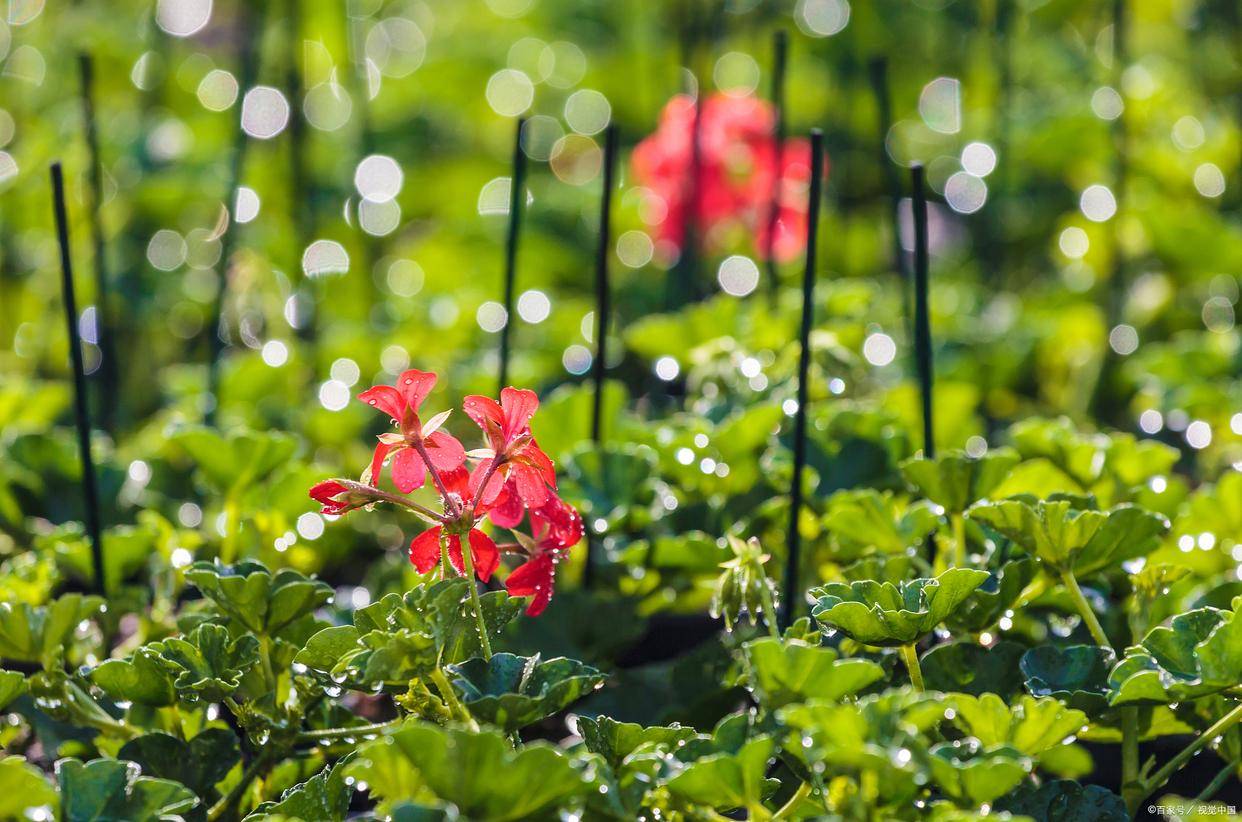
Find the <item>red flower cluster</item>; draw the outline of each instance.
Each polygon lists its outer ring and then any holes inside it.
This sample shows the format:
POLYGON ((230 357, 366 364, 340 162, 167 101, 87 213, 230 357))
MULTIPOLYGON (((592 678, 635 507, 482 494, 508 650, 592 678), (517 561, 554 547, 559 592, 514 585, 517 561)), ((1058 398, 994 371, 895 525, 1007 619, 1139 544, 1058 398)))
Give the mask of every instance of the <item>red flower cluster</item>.
POLYGON ((774 134, 775 112, 772 104, 753 97, 716 94, 706 99, 698 112, 697 176, 695 154, 696 104, 692 96, 678 95, 665 104, 658 130, 639 143, 631 156, 636 180, 662 199, 667 212, 658 224, 658 238, 680 250, 690 217, 705 247, 718 247, 723 233, 739 225, 752 234, 758 254, 766 256, 774 190, 778 206, 771 254, 782 263, 798 257, 805 245, 807 213, 806 189, 810 176, 810 144, 804 139, 787 140, 779 152, 774 134))
POLYGON ((489 447, 468 453, 457 439, 440 429, 450 414, 444 411, 423 424, 418 411, 438 380, 435 374, 411 369, 400 375, 395 386, 376 386, 359 395, 359 399, 389 415, 398 431, 382 434, 362 482, 333 478, 311 488, 310 496, 322 504, 322 513, 338 515, 375 502, 392 502, 410 508, 436 524, 411 540, 410 561, 423 574, 439 566, 443 550, 458 575, 466 574, 463 538, 469 549, 469 566, 486 583, 500 565, 501 548, 480 527, 485 519, 502 528, 515 528, 528 513, 533 537, 517 534, 518 544, 505 547, 525 556, 525 562, 509 574, 505 584, 510 595, 532 597, 526 613, 536 616, 545 609, 553 593, 556 565, 582 537, 582 522, 578 512, 558 497, 554 465, 533 438, 529 424, 539 405, 535 392, 508 387, 502 390, 500 403, 483 396, 467 396, 462 404, 467 415, 482 429, 489 447), (378 488, 385 463, 390 464, 393 483, 403 495, 423 487, 429 474, 441 497, 442 512, 437 512, 378 488))

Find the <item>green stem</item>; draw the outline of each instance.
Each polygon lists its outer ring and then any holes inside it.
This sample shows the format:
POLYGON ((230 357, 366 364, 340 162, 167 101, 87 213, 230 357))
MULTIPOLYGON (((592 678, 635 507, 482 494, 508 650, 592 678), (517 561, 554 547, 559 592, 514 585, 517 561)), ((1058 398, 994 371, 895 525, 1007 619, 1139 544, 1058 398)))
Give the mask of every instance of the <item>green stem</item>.
POLYGON ((240 512, 238 503, 230 496, 224 501, 225 529, 221 546, 221 561, 225 564, 231 563, 237 555, 237 543, 240 526, 240 512))
POLYGON ((299 733, 296 739, 298 743, 329 740, 341 737, 345 738, 362 736, 379 735, 390 729, 400 726, 404 721, 404 716, 392 720, 379 723, 314 730, 299 733))
POLYGON ((1200 803, 1205 803, 1210 802, 1212 798, 1224 785, 1232 774, 1240 767, 1242 767, 1242 758, 1236 758, 1225 765, 1202 792, 1197 795, 1195 802, 1200 803))
POLYGON ((797 806, 810 795, 812 786, 809 782, 803 782, 798 789, 790 798, 772 817, 773 820, 785 819, 796 810, 797 806))
POLYGON ((908 671, 912 684, 916 690, 921 692, 925 690, 924 682, 918 657, 916 647, 912 644, 901 646, 900 651, 902 659, 908 671))
POLYGON ((1111 649, 1111 644, 1096 616, 1080 587, 1072 570, 1061 571, 1061 578, 1072 598, 1078 611, 1095 642, 1100 646, 1111 649))
POLYGON ((454 689, 441 668, 437 667, 431 671, 431 678, 442 698, 452 713, 467 724, 477 729, 477 725, 469 711, 459 700, 454 689))
POLYGON ((478 629, 484 660, 491 660, 492 652, 486 624, 473 568, 472 551, 468 543, 468 536, 464 535, 461 539, 462 545, 462 556, 465 574, 469 588, 471 602, 478 629))
POLYGON ((1142 781, 1142 792, 1135 794, 1134 808, 1138 807, 1153 792, 1161 787, 1201 749, 1221 736, 1232 727, 1242 721, 1242 703, 1239 703, 1188 745, 1151 777, 1142 781))
POLYGON ((265 749, 257 756, 243 772, 239 780, 228 793, 212 806, 208 812, 207 819, 211 822, 221 818, 231 808, 237 804, 252 782, 267 765, 272 749, 265 749))
MULTIPOLYGON (((1142 791, 1140 780, 1140 764, 1138 715, 1136 706, 1129 706, 1121 709, 1120 714, 1122 729, 1122 766, 1121 793, 1129 806, 1131 796, 1142 791)), ((1140 799, 1134 799, 1133 806, 1137 808, 1140 799)))
POLYGON ((967 554, 966 549, 966 534, 965 521, 962 513, 958 512, 950 515, 951 522, 954 540, 954 567, 965 567, 967 554))
POLYGON ((447 540, 447 536, 442 529, 439 538, 441 553, 441 571, 442 579, 446 580, 451 578, 454 574, 448 553, 447 540))

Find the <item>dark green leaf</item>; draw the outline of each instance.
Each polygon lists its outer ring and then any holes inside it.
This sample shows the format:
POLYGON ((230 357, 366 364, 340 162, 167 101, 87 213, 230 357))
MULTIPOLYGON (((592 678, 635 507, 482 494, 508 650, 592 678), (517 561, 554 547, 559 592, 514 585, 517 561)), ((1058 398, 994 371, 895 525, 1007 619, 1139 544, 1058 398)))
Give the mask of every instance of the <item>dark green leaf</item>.
POLYGON ((1110 705, 1165 704, 1195 699, 1238 686, 1242 681, 1242 619, 1236 606, 1232 612, 1211 608, 1202 608, 1174 617, 1169 627, 1160 626, 1149 632, 1140 645, 1129 648, 1109 677, 1110 705))
POLYGON ((1036 697, 1055 697, 1092 717, 1105 707, 1106 701, 1108 673, 1116 658, 1111 649, 1098 646, 1081 645, 1063 646, 1043 645, 1029 650, 1022 657, 1020 665, 1029 692, 1036 697))
POLYGON ((922 656, 920 661, 926 686, 930 690, 978 695, 988 692, 1007 698, 1023 691, 1024 679, 1018 663, 1027 649, 1023 646, 1009 641, 1001 641, 989 648, 972 642, 956 642, 936 646, 922 656))
POLYGON ((346 818, 354 791, 354 783, 345 777, 346 766, 355 756, 351 753, 304 782, 285 791, 279 801, 264 803, 247 816, 247 820, 281 819, 326 820, 346 818))
POLYGON ((85 763, 71 757, 55 763, 61 801, 61 822, 95 822, 99 820, 138 820, 171 818, 196 806, 199 800, 189 789, 178 783, 164 779, 141 776, 137 765, 115 759, 102 758, 85 763))
POLYGON ((240 750, 236 736, 226 728, 205 728, 187 742, 166 733, 150 733, 127 742, 119 751, 118 758, 135 762, 140 766, 144 774, 180 783, 202 797, 213 796, 215 786, 240 760, 240 750))
POLYGON ((832 583, 810 591, 816 601, 811 614, 827 629, 837 629, 859 642, 884 646, 911 644, 930 632, 956 610, 989 576, 986 572, 973 569, 953 568, 932 579, 918 579, 896 585, 867 580, 850 583, 832 583))
POLYGON ((231 640, 227 628, 205 622, 184 638, 172 638, 148 645, 175 676, 174 686, 182 697, 190 701, 218 702, 231 695, 240 685, 243 674, 259 662, 259 641, 248 633, 231 640))
POLYGON ((996 803, 996 809, 1024 815, 1043 822, 1129 822, 1130 817, 1121 798, 1104 788, 1096 785, 1084 786, 1071 780, 1052 780, 1036 787, 1030 784, 1024 785, 996 803))
POLYGON ((87 672, 91 682, 104 690, 113 699, 132 702, 152 707, 164 707, 174 704, 176 697, 170 676, 151 648, 144 647, 136 650, 129 660, 110 659, 87 672))
POLYGON ((932 460, 922 457, 907 460, 900 465, 904 478, 925 497, 942 506, 950 513, 961 513, 973 503, 984 498, 1003 481, 1020 460, 1017 453, 1006 447, 989 451, 977 459, 959 451, 946 453, 932 460))
POLYGON ((224 566, 206 562, 194 563, 185 573, 186 579, 203 593, 225 615, 253 633, 275 636, 329 600, 334 590, 326 584, 290 569, 283 569, 272 575, 260 562, 246 561, 232 566, 224 566))
POLYGON ((558 658, 542 661, 537 655, 528 658, 500 652, 487 661, 477 657, 450 667, 456 677, 453 681, 467 707, 473 715, 510 733, 558 712, 602 684, 605 678, 599 671, 575 660, 558 658))

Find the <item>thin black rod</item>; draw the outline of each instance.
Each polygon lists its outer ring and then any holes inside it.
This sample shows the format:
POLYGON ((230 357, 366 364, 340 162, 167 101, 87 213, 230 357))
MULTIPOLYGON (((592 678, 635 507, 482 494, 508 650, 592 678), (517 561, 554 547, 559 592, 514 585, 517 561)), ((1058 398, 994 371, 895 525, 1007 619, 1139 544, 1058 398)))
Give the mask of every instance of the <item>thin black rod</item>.
MULTIPOLYGON (((607 367, 607 332, 611 310, 611 300, 608 259, 611 252, 611 208, 614 185, 618 135, 617 127, 614 123, 608 127, 605 134, 599 232, 596 259, 596 303, 594 332, 596 348, 593 364, 593 385, 591 436, 598 453, 603 441, 603 400, 607 367)), ((588 532, 582 585, 589 590, 595 583, 595 568, 598 551, 598 538, 593 529, 588 532)), ((599 462, 601 474, 606 472, 607 462, 601 457, 599 462)), ((606 476, 600 476, 601 482, 606 486, 606 476)))
POLYGON ((598 447, 602 440, 602 400, 607 367, 607 331, 611 301, 608 260, 611 249, 611 207, 614 184, 618 133, 615 125, 610 125, 606 131, 603 162, 603 185, 601 196, 599 235, 595 261, 596 285, 595 339, 596 349, 593 365, 594 389, 591 433, 594 444, 598 447))
MULTIPOLYGON (((290 267, 291 273, 299 270, 301 255, 311 240, 316 202, 307 166, 309 156, 306 121, 296 106, 289 122, 289 192, 295 241, 290 267)), ((285 87, 288 98, 295 105, 304 98, 304 86, 302 70, 302 0, 286 0, 284 25, 287 35, 285 62, 285 87)), ((306 342, 313 352, 318 322, 318 290, 311 278, 304 275, 298 291, 303 301, 299 309, 305 307, 305 314, 300 316, 300 324, 296 331, 299 338, 306 342)), ((308 360, 313 363, 317 362, 317 357, 312 353, 308 360)))
POLYGON ((928 274, 929 264, 927 210, 925 187, 925 169, 920 163, 911 168, 912 186, 912 205, 915 240, 914 268, 915 288, 915 355, 922 405, 924 455, 930 459, 935 457, 933 414, 933 387, 934 381, 928 293, 928 274))
POLYGON ((526 119, 521 117, 516 124, 513 150, 508 230, 505 249, 504 270, 504 322, 500 334, 499 391, 507 386, 511 346, 511 330, 513 321, 516 269, 523 210, 525 205, 525 193, 526 155, 521 144, 526 119))
POLYGON ((774 111, 773 152, 774 168, 764 252, 770 292, 774 295, 779 291, 779 267, 774 254, 775 236, 780 210, 783 176, 784 145, 786 134, 785 101, 785 80, 788 44, 787 30, 779 29, 773 33, 772 54, 773 63, 772 68, 771 101, 774 111))
MULTIPOLYGON (((249 137, 241 126, 239 106, 239 119, 234 137, 225 203, 229 221, 222 234, 217 287, 208 327, 209 351, 207 388, 209 405, 205 416, 208 425, 214 424, 220 401, 219 371, 221 358, 227 342, 224 314, 228 291, 231 258, 239 229, 234 217, 236 197, 244 169, 249 137)), ((241 32, 239 88, 249 90, 255 85, 258 74, 265 4, 257 4, 257 11, 249 12, 250 4, 241 2, 238 7, 241 32)))
POLYGON ((91 427, 87 397, 86 376, 79 327, 79 319, 75 295, 62 167, 59 162, 53 162, 50 168, 53 196, 53 203, 61 260, 63 299, 75 388, 75 413, 82 472, 85 523, 90 544, 96 588, 101 595, 106 595, 106 577, 101 532, 99 501, 90 440, 91 427))
POLYGON ((823 164, 823 132, 817 128, 810 131, 811 153, 811 182, 809 196, 805 265, 802 284, 802 307, 800 331, 800 351, 798 368, 797 407, 794 419, 793 462, 793 473, 791 485, 789 522, 787 532, 787 552, 784 579, 784 594, 780 606, 780 625, 788 627, 796 615, 795 611, 802 597, 799 585, 800 571, 800 535, 798 525, 803 502, 803 476, 806 464, 806 446, 807 412, 809 401, 810 336, 814 318, 814 287, 816 274, 817 232, 822 194, 823 164))
POLYGON ((887 151, 887 137, 892 126, 892 106, 888 75, 888 62, 886 57, 880 56, 871 60, 868 65, 869 80, 877 103, 878 127, 877 153, 889 195, 889 217, 892 223, 891 228, 893 264, 901 280, 903 310, 907 332, 910 332, 911 310, 909 291, 910 275, 902 246, 900 222, 901 186, 896 168, 887 151))
POLYGON ((103 202, 102 164, 94 100, 94 69, 92 56, 85 53, 78 53, 81 104, 85 139, 88 150, 88 182, 91 199, 88 220, 91 238, 95 287, 95 312, 96 342, 101 358, 97 379, 102 390, 97 394, 100 423, 104 430, 110 430, 114 420, 116 399, 120 394, 117 388, 119 373, 115 355, 114 330, 114 314, 110 298, 109 278, 101 213, 103 202))

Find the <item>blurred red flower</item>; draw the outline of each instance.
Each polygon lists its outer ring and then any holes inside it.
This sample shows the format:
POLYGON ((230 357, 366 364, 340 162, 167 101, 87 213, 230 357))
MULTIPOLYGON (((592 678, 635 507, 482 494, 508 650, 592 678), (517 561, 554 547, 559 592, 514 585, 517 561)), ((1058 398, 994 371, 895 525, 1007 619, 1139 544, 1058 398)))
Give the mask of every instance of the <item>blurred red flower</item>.
POLYGON ((779 153, 774 135, 775 109, 770 103, 751 96, 736 96, 719 93, 706 98, 697 114, 694 98, 678 94, 665 105, 657 130, 639 143, 631 155, 635 179, 661 199, 667 211, 657 226, 657 238, 681 250, 691 218, 699 244, 709 249, 719 247, 724 233, 739 226, 752 236, 758 255, 766 259, 773 192, 777 203, 772 257, 783 262, 795 259, 805 246, 807 208, 806 193, 810 175, 810 146, 805 139, 786 140, 779 153), (696 115, 699 120, 697 162, 695 147, 696 115))

